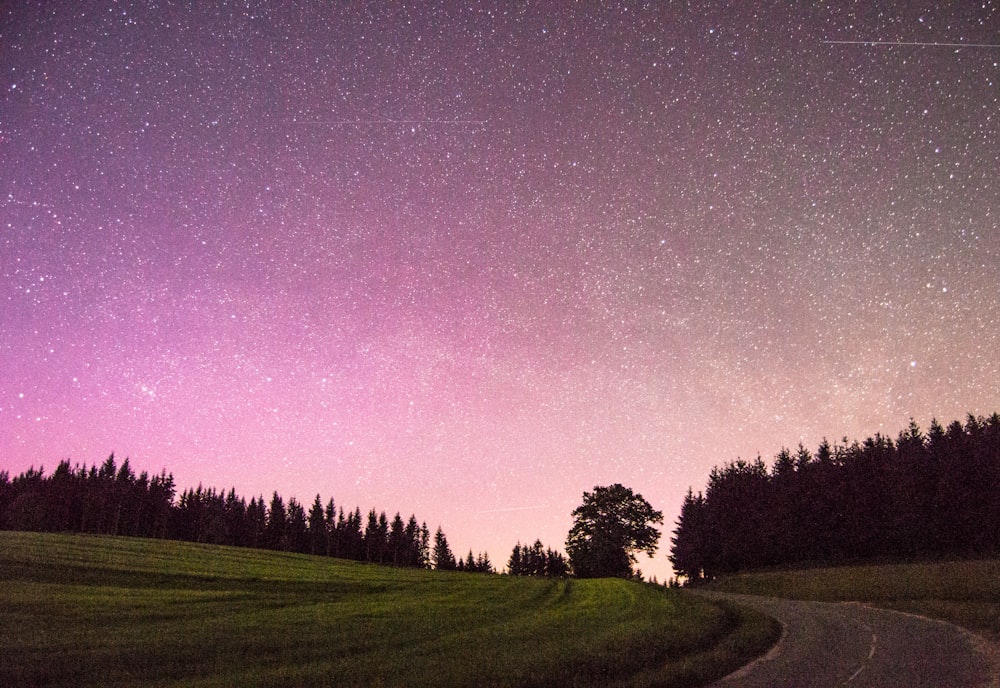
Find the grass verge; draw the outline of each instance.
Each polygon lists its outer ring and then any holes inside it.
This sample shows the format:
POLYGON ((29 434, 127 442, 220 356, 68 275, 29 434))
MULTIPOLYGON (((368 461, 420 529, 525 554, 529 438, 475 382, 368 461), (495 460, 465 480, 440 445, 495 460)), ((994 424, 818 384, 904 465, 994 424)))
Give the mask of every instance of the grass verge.
POLYGON ((948 621, 979 633, 995 641, 1000 639, 1000 560, 979 560, 854 566, 751 573, 722 578, 707 587, 719 591, 822 601, 859 601, 948 621))
POLYGON ((318 557, 164 541, 73 535, 0 532, 0 685, 105 686, 696 686, 719 677, 771 646, 778 632, 766 618, 660 588, 619 580, 547 580, 386 568, 318 557))

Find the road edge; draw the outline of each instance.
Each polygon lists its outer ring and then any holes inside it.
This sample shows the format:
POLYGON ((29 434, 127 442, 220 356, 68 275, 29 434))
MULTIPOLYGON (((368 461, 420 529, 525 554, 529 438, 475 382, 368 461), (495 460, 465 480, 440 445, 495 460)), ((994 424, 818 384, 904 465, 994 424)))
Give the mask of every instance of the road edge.
POLYGON ((986 664, 992 671, 993 677, 986 683, 980 688, 1000 688, 1000 644, 981 634, 958 624, 941 619, 911 612, 904 611, 887 607, 871 602, 855 601, 857 602, 841 602, 841 604, 856 604, 871 608, 878 609, 953 627, 964 635, 977 654, 981 656, 986 664))
MULTIPOLYGON (((733 598, 741 596, 728 593, 718 593, 711 590, 689 590, 694 594, 709 600, 715 599, 724 601, 740 608, 761 614, 775 622, 780 626, 781 632, 778 638, 766 652, 749 661, 733 671, 712 681, 708 686, 713 686, 733 679, 737 679, 748 673, 760 663, 771 661, 781 655, 782 649, 787 633, 787 627, 784 622, 753 607, 742 604, 733 598)), ((1000 686, 991 686, 988 688, 1000 688, 1000 686)))

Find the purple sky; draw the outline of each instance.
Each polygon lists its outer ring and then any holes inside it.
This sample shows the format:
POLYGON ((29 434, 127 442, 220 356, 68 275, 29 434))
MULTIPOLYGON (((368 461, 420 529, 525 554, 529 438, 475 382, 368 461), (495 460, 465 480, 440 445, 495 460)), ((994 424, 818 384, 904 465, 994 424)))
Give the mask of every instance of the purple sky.
POLYGON ((561 548, 583 490, 619 481, 641 493, 667 516, 660 554, 641 568, 664 579, 672 525, 687 487, 703 488, 711 466, 740 457, 771 459, 781 446, 899 432, 912 416, 922 425, 1000 410, 1000 45, 1000 2, 929 3, 921 10, 902 3, 626 3, 612 10, 593 3, 286 3, 76 2, 6 3, 0 19, 0 470, 129 456, 135 469, 172 471, 181 489, 197 484, 310 502, 317 492, 349 507, 398 510, 444 528, 456 553, 485 550, 501 565, 518 539, 561 548), (926 43, 906 46, 829 43, 866 40, 926 43))

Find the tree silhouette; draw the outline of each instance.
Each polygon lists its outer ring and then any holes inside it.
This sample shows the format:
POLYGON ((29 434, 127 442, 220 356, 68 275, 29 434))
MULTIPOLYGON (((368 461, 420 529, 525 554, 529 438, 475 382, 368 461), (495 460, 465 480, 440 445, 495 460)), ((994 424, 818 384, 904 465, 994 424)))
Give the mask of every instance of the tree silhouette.
POLYGON ((308 514, 308 527, 310 550, 310 554, 324 554, 326 547, 326 519, 320 495, 317 494, 308 514))
POLYGON ((690 488, 682 505, 675 534, 671 539, 672 547, 669 559, 677 575, 697 580, 711 576, 707 568, 705 553, 706 543, 705 501, 701 493, 695 496, 690 488))
POLYGON ((539 539, 532 546, 522 545, 518 542, 513 549, 508 561, 507 568, 508 574, 514 576, 536 576, 563 577, 569 575, 569 564, 564 555, 549 548, 545 548, 539 539))
MULTIPOLYGON (((405 525, 398 512, 390 525, 384 512, 370 511, 368 526, 364 531, 360 507, 346 513, 331 497, 324 508, 318 494, 307 511, 293 496, 286 502, 275 490, 269 505, 262 496, 252 498, 249 504, 231 488, 227 492, 201 486, 185 489, 175 501, 174 477, 166 472, 151 476, 145 472, 136 475, 127 459, 119 466, 112 453, 103 463, 89 467, 61 462, 49 477, 42 468, 31 468, 12 479, 7 471, 0 471, 0 529, 93 533, 111 535, 165 538, 244 547, 262 547, 412 567, 429 567, 432 562, 429 530, 412 515, 405 525)), ((487 555, 473 556, 473 566, 463 559, 463 567, 478 571, 494 571, 487 555)))
POLYGON ((814 457, 801 446, 794 457, 784 448, 777 456, 770 474, 758 463, 737 461, 712 470, 704 498, 688 493, 673 537, 670 558, 678 574, 695 579, 768 566, 809 563, 834 564, 890 557, 994 556, 1000 547, 1000 414, 985 418, 967 417, 965 425, 956 420, 946 428, 933 419, 926 436, 913 420, 894 440, 879 434, 862 442, 821 443, 814 457))
POLYGON ((439 527, 436 532, 434 538, 434 546, 433 553, 435 568, 441 570, 455 570, 457 566, 455 558, 449 546, 443 530, 439 527))
POLYGON ((632 566, 636 561, 636 552, 655 553, 660 534, 651 524, 663 524, 662 512, 655 510, 642 496, 618 483, 607 487, 595 487, 593 492, 583 492, 583 504, 572 512, 574 522, 567 538, 566 548, 574 575, 584 578, 597 577, 634 577, 632 566))

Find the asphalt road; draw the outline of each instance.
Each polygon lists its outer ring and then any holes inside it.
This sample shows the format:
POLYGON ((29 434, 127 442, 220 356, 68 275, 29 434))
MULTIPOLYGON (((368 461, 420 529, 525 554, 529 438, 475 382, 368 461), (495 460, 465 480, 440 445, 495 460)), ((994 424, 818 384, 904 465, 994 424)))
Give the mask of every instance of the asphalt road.
POLYGON ((950 624, 855 603, 822 603, 749 596, 702 593, 711 596, 718 596, 758 610, 780 621, 785 629, 780 640, 770 653, 714 684, 718 688, 789 686, 798 688, 846 686, 850 688, 876 687, 935 688, 968 688, 1000 686, 994 657, 988 653, 986 644, 970 632, 950 624))

